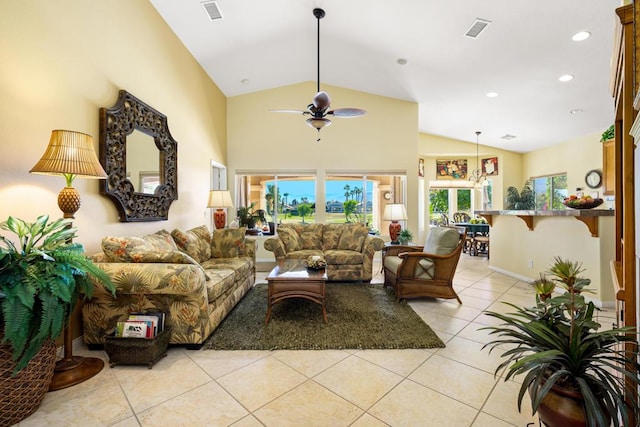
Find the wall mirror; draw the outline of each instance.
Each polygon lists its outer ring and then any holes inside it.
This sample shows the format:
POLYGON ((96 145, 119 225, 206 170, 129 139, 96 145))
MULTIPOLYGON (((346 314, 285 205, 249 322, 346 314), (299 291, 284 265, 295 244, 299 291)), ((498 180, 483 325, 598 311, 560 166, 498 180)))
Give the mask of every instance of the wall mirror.
POLYGON ((119 213, 119 219, 123 222, 167 220, 170 204, 177 199, 177 144, 168 130, 167 117, 124 90, 120 90, 118 99, 112 108, 100 108, 100 160, 109 178, 100 182, 100 192, 114 201, 119 213))
POLYGON ((134 187, 135 192, 147 194, 154 194, 156 187, 161 184, 159 173, 160 153, 155 143, 154 138, 138 130, 134 130, 126 139, 126 164, 127 178, 134 187))

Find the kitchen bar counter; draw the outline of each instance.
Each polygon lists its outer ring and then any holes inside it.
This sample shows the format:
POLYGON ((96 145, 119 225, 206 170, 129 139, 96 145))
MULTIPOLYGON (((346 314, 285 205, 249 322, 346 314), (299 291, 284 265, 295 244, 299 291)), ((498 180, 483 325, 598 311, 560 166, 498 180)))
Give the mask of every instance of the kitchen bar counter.
POLYGON ((585 224, 591 233, 592 237, 598 237, 599 233, 598 220, 599 217, 614 216, 614 211, 607 209, 595 209, 577 209, 555 210, 497 210, 477 211, 476 213, 484 217, 491 226, 493 222, 493 216, 499 215, 510 216, 516 216, 522 219, 526 224, 530 231, 534 231, 533 217, 574 217, 585 224))
POLYGON ((582 263, 585 270, 584 277, 591 279, 591 288, 595 293, 588 295, 599 306, 605 305, 612 306, 615 298, 609 262, 615 255, 615 218, 613 210, 595 208, 582 210, 573 209, 550 211, 524 210, 489 210, 476 212, 491 223, 491 255, 489 268, 497 272, 530 282, 546 271, 556 256, 582 263))

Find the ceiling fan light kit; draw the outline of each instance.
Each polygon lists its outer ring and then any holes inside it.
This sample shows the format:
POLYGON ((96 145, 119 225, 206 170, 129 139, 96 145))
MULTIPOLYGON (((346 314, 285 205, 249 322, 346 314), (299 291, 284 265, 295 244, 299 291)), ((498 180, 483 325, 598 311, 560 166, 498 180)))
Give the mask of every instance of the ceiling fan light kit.
MULTIPOLYGON (((312 13, 317 20, 317 92, 313 99, 312 103, 307 106, 307 111, 291 110, 271 110, 275 112, 301 113, 303 115, 311 115, 312 117, 306 119, 306 123, 311 127, 319 131, 323 128, 331 125, 333 123, 326 117, 330 115, 343 118, 356 117, 365 115, 367 111, 356 108, 342 108, 330 110, 331 101, 327 92, 320 90, 320 21, 325 15, 325 11, 319 8, 315 8, 312 13)), ((320 141, 319 136, 315 141, 320 141)))

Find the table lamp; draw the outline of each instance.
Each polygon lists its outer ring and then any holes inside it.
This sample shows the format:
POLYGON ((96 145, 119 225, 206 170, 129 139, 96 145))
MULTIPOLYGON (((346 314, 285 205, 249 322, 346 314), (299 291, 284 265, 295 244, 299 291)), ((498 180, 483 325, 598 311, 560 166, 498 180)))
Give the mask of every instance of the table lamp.
POLYGON ((233 207, 231 196, 228 190, 211 190, 209 196, 208 208, 217 208, 214 212, 214 221, 215 229, 221 229, 225 228, 226 224, 226 213, 224 208, 229 208, 233 207))
MULTIPOLYGON (((89 135, 78 132, 66 130, 53 130, 50 139, 49 144, 41 158, 29 173, 52 175, 61 175, 65 177, 66 185, 60 192, 58 196, 58 205, 62 212, 64 217, 73 219, 81 204, 80 195, 76 189, 72 187, 73 180, 77 177, 99 179, 107 178, 107 174, 100 164, 93 148, 93 138, 89 135)), ((82 382, 94 376, 102 370, 104 363, 100 358, 73 356, 72 351, 72 330, 70 322, 63 332, 64 357, 57 361, 53 377, 49 389, 50 391, 62 389, 82 382)))
POLYGON ((399 244, 398 239, 400 232, 402 227, 398 221, 405 220, 407 219, 407 215, 406 210, 404 204, 387 204, 384 211, 383 218, 384 220, 391 221, 389 225, 389 233, 391 240, 391 244, 399 244))

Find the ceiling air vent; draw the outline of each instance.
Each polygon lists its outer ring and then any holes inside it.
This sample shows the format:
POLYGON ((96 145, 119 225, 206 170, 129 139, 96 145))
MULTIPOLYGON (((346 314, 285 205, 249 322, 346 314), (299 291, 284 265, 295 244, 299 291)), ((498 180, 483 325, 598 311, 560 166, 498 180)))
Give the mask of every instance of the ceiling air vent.
POLYGON ((209 2, 203 2, 202 4, 208 16, 211 21, 222 19, 222 15, 219 9, 216 1, 211 1, 209 2))
POLYGON ((465 36, 473 38, 477 38, 480 34, 491 22, 491 21, 483 19, 477 18, 476 19, 471 26, 467 31, 465 34, 465 36))

